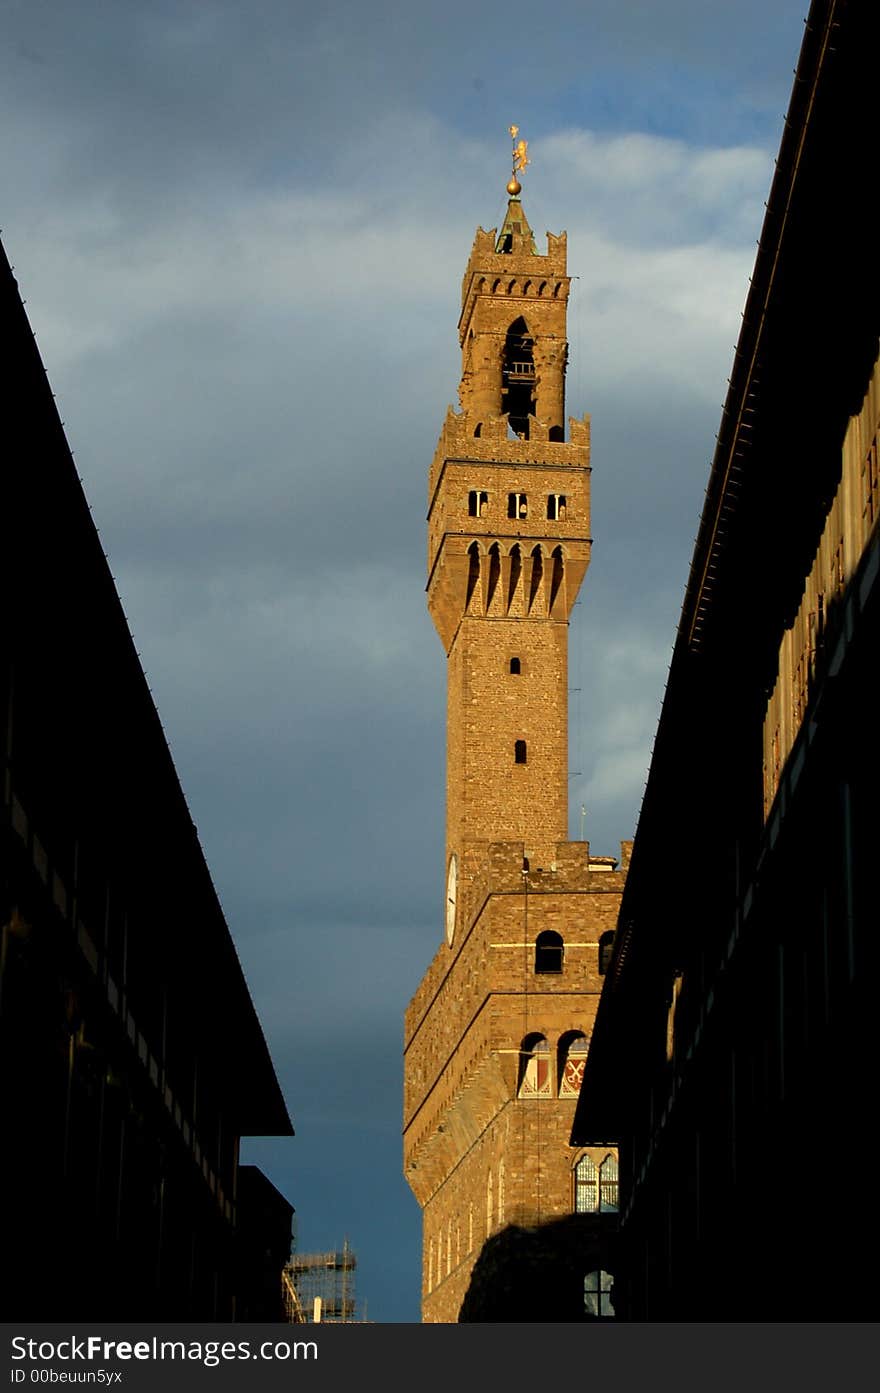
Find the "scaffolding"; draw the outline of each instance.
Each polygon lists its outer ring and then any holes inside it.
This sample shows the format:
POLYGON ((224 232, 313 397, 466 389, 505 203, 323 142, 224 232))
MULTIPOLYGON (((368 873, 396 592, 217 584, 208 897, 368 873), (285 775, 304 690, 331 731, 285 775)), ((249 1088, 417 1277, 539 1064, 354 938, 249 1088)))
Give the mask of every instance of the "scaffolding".
POLYGON ((353 1323, 359 1319, 356 1313, 355 1282, 356 1257, 346 1238, 342 1250, 317 1254, 294 1254, 284 1270, 285 1290, 290 1289, 291 1323, 353 1323))
POLYGON ((282 1296, 284 1319, 288 1324, 296 1324, 307 1323, 305 1314, 291 1276, 288 1265, 282 1271, 282 1296))

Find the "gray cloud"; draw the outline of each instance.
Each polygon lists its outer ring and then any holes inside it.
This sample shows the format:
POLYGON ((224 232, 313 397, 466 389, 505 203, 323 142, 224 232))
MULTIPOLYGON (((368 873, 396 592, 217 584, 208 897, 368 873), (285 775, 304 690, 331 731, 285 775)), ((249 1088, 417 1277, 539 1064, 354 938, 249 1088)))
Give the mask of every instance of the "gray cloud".
POLYGON ((633 831, 690 552, 801 27, 802 3, 564 3, 544 27, 526 4, 464 6, 262 3, 29 3, 5 6, 8 42, 0 59, 1 175, 10 194, 4 233, 106 548, 297 1125, 296 1141, 253 1146, 297 1207, 306 1244, 333 1248, 347 1232, 360 1254, 375 1319, 417 1319, 419 1213, 399 1177, 401 1012, 441 937, 445 682, 443 655, 424 608, 426 476, 439 428, 458 381, 458 290, 476 224, 493 225, 503 213, 507 122, 517 119, 532 143, 524 204, 536 230, 568 228, 572 294, 569 409, 593 414, 593 559, 571 632, 573 834, 585 804, 587 836, 604 852, 633 831))

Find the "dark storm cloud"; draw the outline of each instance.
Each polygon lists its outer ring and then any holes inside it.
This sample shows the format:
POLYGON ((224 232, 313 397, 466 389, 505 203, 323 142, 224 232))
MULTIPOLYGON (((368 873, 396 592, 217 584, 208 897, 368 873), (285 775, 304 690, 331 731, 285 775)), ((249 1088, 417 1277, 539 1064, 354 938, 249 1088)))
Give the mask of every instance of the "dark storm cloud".
POLYGON ((531 4, 345 4, 31 1, 3 6, 6 40, 0 59, 4 233, 99 527, 298 1128, 295 1143, 260 1143, 256 1154, 297 1206, 304 1244, 327 1249, 352 1238, 375 1319, 418 1319, 417 1210, 399 1178, 401 1012, 440 939, 443 861, 445 659, 424 609, 426 474, 446 405, 455 399, 460 281, 476 225, 492 226, 503 213, 508 122, 517 120, 532 143, 524 204, 536 230, 568 228, 571 273, 569 410, 593 413, 593 560, 571 630, 571 826, 605 852, 633 831, 698 513, 801 28, 801 3, 567 0, 541 25, 531 4))

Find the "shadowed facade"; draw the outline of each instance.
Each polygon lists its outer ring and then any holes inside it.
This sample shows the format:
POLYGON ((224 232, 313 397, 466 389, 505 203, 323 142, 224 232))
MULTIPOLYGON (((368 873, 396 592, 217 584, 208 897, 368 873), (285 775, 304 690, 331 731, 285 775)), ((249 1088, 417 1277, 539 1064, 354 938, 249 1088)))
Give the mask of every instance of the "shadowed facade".
POLYGON ((849 1321, 874 1319, 877 1212, 871 1097, 877 1066, 874 984, 877 955, 878 711, 877 654, 880 649, 880 318, 876 226, 876 62, 880 25, 877 7, 857 0, 816 0, 811 7, 724 408, 616 937, 599 1010, 573 1137, 604 1131, 620 1139, 622 1200, 616 1289, 624 1319, 849 1321), (688 895, 670 903, 669 829, 688 847, 688 895))
POLYGON ((0 1154, 0 1297, 5 1319, 86 1320, 280 1319, 281 1268, 289 1252, 292 1206, 253 1168, 238 1172, 241 1135, 291 1135, 292 1127, 262 1032, 80 482, 10 266, 0 261, 0 304, 7 397, 5 457, 0 475, 0 534, 7 573, 0 597, 0 1110, 5 1138, 0 1154))

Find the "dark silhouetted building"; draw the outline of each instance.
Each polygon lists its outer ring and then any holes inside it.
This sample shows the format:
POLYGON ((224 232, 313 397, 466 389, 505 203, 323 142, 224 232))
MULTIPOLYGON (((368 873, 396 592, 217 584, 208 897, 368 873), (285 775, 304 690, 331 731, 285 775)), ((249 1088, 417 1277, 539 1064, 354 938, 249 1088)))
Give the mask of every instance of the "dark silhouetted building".
POLYGON ((618 1313, 632 1320, 873 1320, 877 1206, 872 1118, 877 1069, 874 975, 878 921, 878 670, 880 591, 878 444, 880 409, 876 62, 880 11, 870 0, 818 0, 811 8, 719 432, 617 932, 593 1036, 572 1139, 619 1138, 621 1169, 620 1247, 616 1286, 618 1313))
POLYGON ((246 1134, 291 1135, 292 1129, 273 1066, 76 471, 10 267, 0 259, 0 309, 4 350, 4 455, 0 475, 0 544, 4 574, 0 602, 0 1108, 4 1140, 0 1153, 0 1306, 6 1319, 230 1319, 255 1308, 253 1252, 270 1251, 280 1292, 285 1201, 275 1205, 265 1234, 259 1231, 265 1206, 248 1206, 239 1190, 239 1139, 246 1134))

